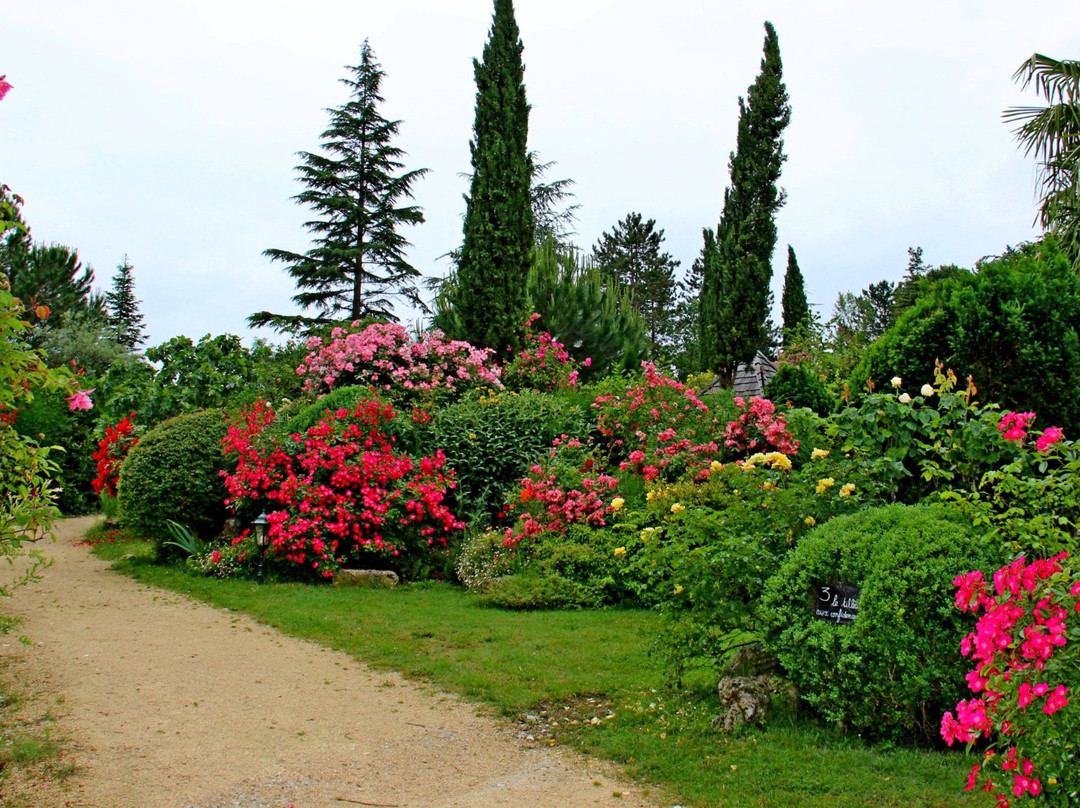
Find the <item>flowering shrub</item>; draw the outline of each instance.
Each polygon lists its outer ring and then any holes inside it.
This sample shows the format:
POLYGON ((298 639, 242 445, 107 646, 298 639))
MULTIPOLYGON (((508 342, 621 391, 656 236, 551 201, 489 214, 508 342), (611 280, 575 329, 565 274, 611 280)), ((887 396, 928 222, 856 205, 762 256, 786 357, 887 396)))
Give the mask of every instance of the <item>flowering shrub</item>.
MULTIPOLYGON (((577 388, 581 368, 571 358, 564 345, 556 340, 547 332, 534 333, 532 326, 541 315, 534 313, 525 324, 524 347, 503 371, 502 380, 511 389, 530 389, 540 391, 555 391, 577 388)), ((582 366, 588 368, 591 364, 591 358, 586 358, 582 366)))
POLYGON ((798 451, 798 441, 793 439, 783 414, 776 415, 775 406, 770 400, 758 397, 752 397, 748 406, 742 397, 735 397, 735 404, 742 411, 737 419, 728 423, 725 433, 725 445, 741 452, 770 450, 793 456, 798 451))
MULTIPOLYGON (((328 391, 339 385, 358 385, 371 386, 389 395, 413 399, 463 391, 474 386, 501 387, 500 371, 492 362, 493 352, 489 349, 478 349, 466 342, 445 340, 440 331, 428 331, 415 342, 402 325, 377 323, 358 330, 334 328, 328 341, 314 336, 307 343, 310 352, 297 369, 297 374, 305 378, 304 387, 310 391, 328 391)), ((361 328, 358 320, 352 328, 361 328)))
POLYGON ((546 461, 532 466, 529 475, 521 481, 518 524, 504 531, 504 545, 510 548, 526 537, 534 537, 543 532, 564 533, 569 525, 580 524, 603 527, 614 511, 615 490, 620 480, 604 472, 602 466, 597 464, 588 447, 578 439, 564 436, 556 438, 546 461))
POLYGON ((131 448, 138 443, 138 438, 134 433, 134 423, 135 414, 133 411, 114 426, 106 427, 104 438, 100 441, 98 448, 93 454, 97 469, 97 475, 92 483, 95 493, 113 498, 117 497, 117 485, 119 478, 121 465, 131 448))
POLYGON ((941 735, 950 746, 957 741, 971 745, 984 738, 988 742, 982 762, 972 766, 965 789, 992 792, 1001 808, 1007 808, 1011 799, 1033 798, 1050 805, 1075 805, 1080 795, 1080 766, 1074 748, 1080 733, 1080 710, 1075 697, 1080 681, 1080 631, 1072 620, 1080 611, 1080 573, 1063 552, 1051 558, 1029 562, 1022 557, 994 572, 992 589, 979 569, 957 576, 955 606, 961 610, 979 615, 975 630, 962 639, 960 651, 975 663, 966 680, 974 696, 957 704, 955 714, 946 711, 941 723, 941 735))
POLYGON ((354 410, 342 409, 327 415, 305 433, 290 436, 291 446, 260 446, 257 438, 276 415, 263 401, 242 413, 240 421, 231 425, 222 446, 238 456, 236 472, 224 474, 232 509, 255 506, 267 511, 268 539, 267 560, 293 572, 301 572, 319 578, 332 578, 335 571, 349 559, 368 551, 397 558, 397 565, 417 565, 431 548, 445 548, 449 534, 463 527, 443 502, 453 484, 452 472, 444 472, 445 458, 441 452, 416 460, 395 451, 394 441, 385 434, 384 425, 396 416, 391 405, 371 400, 362 402, 354 410))
POLYGON ((685 474, 701 473, 713 460, 719 460, 723 451, 713 438, 719 424, 693 390, 685 385, 658 372, 653 363, 645 362, 642 366, 644 374, 640 382, 631 386, 624 393, 599 395, 591 406, 596 410, 597 430, 601 437, 599 445, 607 456, 607 463, 623 472, 637 475, 649 483, 660 479, 673 480, 685 474))

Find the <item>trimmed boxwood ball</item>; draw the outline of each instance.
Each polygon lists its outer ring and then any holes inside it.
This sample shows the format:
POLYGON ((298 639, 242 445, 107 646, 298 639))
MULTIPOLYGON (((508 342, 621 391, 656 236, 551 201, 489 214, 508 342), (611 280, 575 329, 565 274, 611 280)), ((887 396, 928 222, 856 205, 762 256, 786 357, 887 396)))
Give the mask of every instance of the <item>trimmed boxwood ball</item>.
POLYGON ((973 539, 971 526, 958 513, 939 505, 889 505, 835 518, 806 536, 767 583, 762 605, 766 647, 776 655, 803 698, 826 719, 872 739, 933 738, 943 710, 953 706, 966 690, 964 675, 970 664, 959 655, 960 640, 972 629, 971 620, 954 607, 954 579, 958 574, 994 563, 973 539), (851 624, 833 624, 814 617, 819 586, 840 583, 861 587, 857 616, 851 624))
POLYGON ((161 552, 161 542, 169 539, 167 520, 172 519, 187 526, 202 537, 209 538, 219 533, 227 515, 224 500, 228 495, 219 472, 230 466, 223 453, 221 442, 228 429, 224 410, 214 409, 174 417, 154 427, 143 436, 122 464, 118 488, 118 496, 121 518, 126 528, 145 537, 155 539, 161 552))

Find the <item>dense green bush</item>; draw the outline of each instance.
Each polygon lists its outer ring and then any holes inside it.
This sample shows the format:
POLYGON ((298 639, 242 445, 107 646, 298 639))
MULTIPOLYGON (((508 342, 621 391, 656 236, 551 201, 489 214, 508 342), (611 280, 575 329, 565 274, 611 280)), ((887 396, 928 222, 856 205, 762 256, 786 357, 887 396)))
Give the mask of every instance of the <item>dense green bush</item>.
POLYGON ((122 465, 118 489, 121 517, 125 527, 133 532, 156 540, 160 551, 162 542, 170 538, 166 520, 171 519, 188 526, 204 539, 219 534, 227 514, 224 503, 227 494, 220 473, 230 467, 220 444, 227 431, 225 412, 215 409, 175 417, 158 425, 145 434, 130 452, 122 465))
POLYGON ((80 515, 96 510, 99 503, 91 484, 96 472, 95 463, 91 455, 98 445, 93 437, 94 411, 70 411, 65 396, 58 392, 42 391, 18 411, 15 423, 16 431, 43 446, 58 446, 63 450, 49 455, 59 465, 52 480, 59 491, 56 503, 64 516, 80 515))
POLYGON ((532 465, 551 448, 553 440, 562 434, 579 435, 585 430, 585 414, 566 400, 552 395, 530 392, 489 392, 485 394, 473 393, 460 401, 435 410, 429 423, 417 431, 416 450, 423 454, 432 454, 438 448, 445 453, 448 467, 454 470, 456 483, 453 510, 468 523, 483 528, 503 510, 503 505, 532 465))
POLYGON ((888 505, 838 517, 805 536, 766 585, 761 610, 768 650, 775 654, 804 699, 826 719, 870 737, 896 739, 908 736, 935 736, 943 709, 953 706, 964 691, 964 675, 968 667, 959 653, 960 642, 971 626, 953 606, 953 578, 972 569, 987 569, 993 562, 973 539, 969 523, 953 509, 937 506, 888 505), (833 624, 814 617, 819 587, 843 583, 861 588, 856 617, 851 624, 833 624))
POLYGON ((479 599, 485 606, 521 611, 527 610, 572 609, 599 605, 582 586, 559 575, 530 573, 502 577, 492 582, 479 599))
POLYGON ((820 415, 827 415, 833 408, 834 403, 820 380, 800 365, 785 365, 779 369, 764 389, 764 397, 770 399, 781 409, 808 408, 820 415))
POLYGON ((881 391, 895 375, 902 378, 911 393, 931 380, 936 359, 963 377, 972 375, 982 401, 1000 403, 1005 410, 1037 411, 1043 424, 1057 424, 1068 429, 1080 426, 1080 399, 1075 392, 1080 385, 1080 280, 1051 238, 1008 251, 999 258, 981 263, 975 273, 963 273, 934 285, 881 338, 871 345, 852 374, 851 390, 858 393, 869 379, 881 391))

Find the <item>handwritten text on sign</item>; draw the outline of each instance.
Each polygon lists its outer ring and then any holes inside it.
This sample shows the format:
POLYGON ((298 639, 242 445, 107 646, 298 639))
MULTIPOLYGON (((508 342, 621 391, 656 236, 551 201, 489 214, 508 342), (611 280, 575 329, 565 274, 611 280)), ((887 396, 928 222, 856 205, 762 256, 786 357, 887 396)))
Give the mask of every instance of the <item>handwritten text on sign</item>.
POLYGON ((837 584, 818 585, 815 603, 815 617, 823 621, 838 624, 852 624, 857 616, 861 591, 860 587, 846 584, 837 584))

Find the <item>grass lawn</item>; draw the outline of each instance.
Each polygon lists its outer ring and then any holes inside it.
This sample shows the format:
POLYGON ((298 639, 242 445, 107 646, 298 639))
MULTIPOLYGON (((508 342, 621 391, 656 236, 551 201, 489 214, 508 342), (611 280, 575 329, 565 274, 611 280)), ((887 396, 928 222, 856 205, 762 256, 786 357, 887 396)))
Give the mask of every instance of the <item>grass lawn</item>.
POLYGON ((393 669, 472 699, 529 728, 539 742, 562 742, 623 764, 630 776, 657 785, 671 800, 686 806, 772 807, 899 806, 956 806, 986 804, 961 791, 971 761, 959 753, 867 748, 858 738, 846 738, 807 719, 781 715, 765 727, 726 737, 710 726, 719 707, 711 681, 681 692, 667 687, 658 661, 648 650, 661 625, 658 615, 646 611, 616 610, 517 613, 483 608, 473 596, 448 585, 415 585, 385 591, 197 578, 177 568, 154 566, 148 543, 99 544, 96 553, 115 562, 115 569, 142 581, 246 614, 289 635, 306 638, 347 653, 378 669, 393 669))

